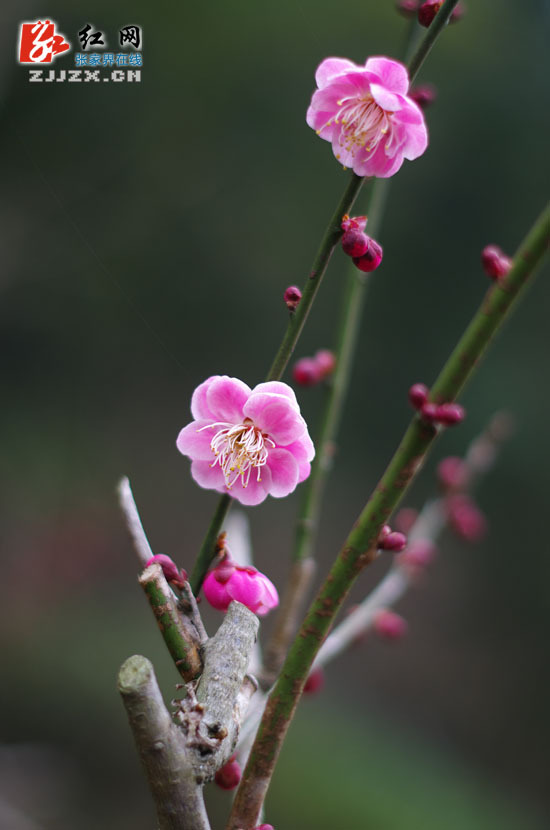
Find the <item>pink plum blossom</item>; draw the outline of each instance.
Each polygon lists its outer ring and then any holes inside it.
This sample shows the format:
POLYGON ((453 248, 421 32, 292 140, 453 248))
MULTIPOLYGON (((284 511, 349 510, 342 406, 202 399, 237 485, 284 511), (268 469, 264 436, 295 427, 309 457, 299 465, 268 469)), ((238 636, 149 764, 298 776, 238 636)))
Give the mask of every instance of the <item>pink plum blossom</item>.
POLYGON ((309 476, 315 451, 293 390, 287 384, 277 381, 261 383, 252 389, 240 380, 226 376, 212 376, 198 386, 192 396, 191 409, 194 420, 181 430, 177 439, 177 447, 181 453, 192 458, 191 473, 195 481, 202 487, 229 494, 246 506, 260 504, 268 495, 283 497, 293 492, 297 485, 309 476))
POLYGON ((204 594, 209 603, 218 610, 226 611, 233 600, 240 602, 258 616, 262 616, 278 605, 279 601, 277 590, 271 581, 263 574, 252 567, 241 567, 227 556, 207 574, 203 584, 204 594))
POLYGON ((362 67, 344 58, 326 58, 315 72, 318 89, 314 93, 306 118, 308 124, 324 139, 331 142, 335 157, 346 167, 352 168, 357 175, 386 178, 395 174, 401 167, 404 159, 414 160, 425 152, 428 141, 427 130, 421 109, 407 94, 409 87, 408 71, 403 64, 385 57, 372 57, 362 67))

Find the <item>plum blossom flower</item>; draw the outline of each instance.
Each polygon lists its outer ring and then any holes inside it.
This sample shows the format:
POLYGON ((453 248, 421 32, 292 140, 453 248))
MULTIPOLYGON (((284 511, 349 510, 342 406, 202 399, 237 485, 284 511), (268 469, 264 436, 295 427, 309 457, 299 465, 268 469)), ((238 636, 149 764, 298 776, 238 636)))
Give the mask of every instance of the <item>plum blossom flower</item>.
POLYGON ((276 381, 261 383, 252 389, 240 380, 226 376, 212 376, 198 386, 192 397, 191 410, 194 420, 181 430, 177 439, 177 447, 181 453, 192 458, 191 474, 199 486, 229 494, 246 506, 260 504, 268 495, 283 497, 293 492, 297 485, 309 476, 315 451, 293 390, 287 384, 276 381))
POLYGON ((252 567, 243 567, 238 565, 227 555, 218 565, 207 574, 203 584, 204 594, 209 603, 218 610, 226 611, 233 600, 240 602, 259 616, 263 616, 278 605, 279 601, 277 590, 271 581, 263 574, 252 567))
POLYGON ((327 58, 319 66, 316 73, 317 90, 313 95, 306 117, 307 122, 324 140, 331 141, 335 157, 346 167, 352 168, 357 175, 386 178, 395 174, 401 167, 404 159, 414 160, 425 152, 428 141, 427 130, 421 109, 408 95, 409 79, 405 65, 385 57, 372 57, 362 67, 344 58, 327 58))

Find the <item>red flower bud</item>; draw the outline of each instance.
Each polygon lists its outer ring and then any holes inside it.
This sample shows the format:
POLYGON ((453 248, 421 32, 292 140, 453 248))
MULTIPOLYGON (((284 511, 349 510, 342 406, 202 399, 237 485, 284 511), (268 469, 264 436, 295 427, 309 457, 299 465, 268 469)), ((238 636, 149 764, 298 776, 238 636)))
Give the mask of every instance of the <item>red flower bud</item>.
POLYGON ((284 293, 284 301, 290 311, 294 311, 297 307, 301 299, 302 293, 300 289, 296 286, 289 286, 284 293))
POLYGON ((324 685, 325 679, 324 673, 322 668, 317 668, 310 672, 305 683, 303 691, 307 694, 314 694, 320 691, 324 685))
POLYGON ((406 17, 412 17, 416 14, 418 6, 418 0, 400 0, 396 4, 396 8, 398 12, 402 15, 406 17))
POLYGON ((178 587, 182 588, 187 578, 187 574, 184 569, 178 570, 177 566, 169 556, 162 554, 158 554, 148 560, 145 567, 155 563, 159 564, 167 581, 178 587))
POLYGON ((440 462, 437 469, 437 476, 440 484, 444 490, 455 490, 462 489, 466 486, 468 478, 468 468, 464 460, 458 457, 449 456, 440 462))
POLYGON ((462 422, 465 417, 465 409, 460 405, 453 402, 444 403, 437 406, 436 419, 438 422, 446 426, 456 425, 462 422))
POLYGON ((215 773, 215 783, 221 788, 225 790, 231 790, 237 787, 241 778, 241 767, 235 759, 234 755, 215 773))
POLYGON ((351 230, 357 230, 364 231, 367 223, 367 216, 350 217, 346 213, 342 218, 341 227, 344 232, 351 230))
POLYGON ((272 826, 274 825, 264 823, 264 824, 259 825, 254 829, 257 830, 274 830, 276 829, 272 826))
POLYGON ((430 84, 423 84, 425 85, 420 85, 410 90, 408 94, 410 98, 417 103, 417 104, 423 111, 427 108, 436 100, 437 96, 436 88, 430 84))
POLYGON ((416 383, 411 386, 408 393, 410 402, 415 409, 420 409, 426 402, 428 397, 429 391, 428 387, 424 384, 420 383, 416 383))
POLYGON ((462 494, 457 494, 448 498, 446 503, 448 519, 450 525, 457 535, 466 541, 471 542, 475 542, 481 540, 485 535, 487 531, 487 522, 484 516, 475 503, 469 496, 462 494))
POLYGON ((407 623, 401 616, 390 610, 382 609, 377 613, 373 624, 375 632, 382 638, 388 640, 399 640, 406 634, 408 627, 407 623))
POLYGON ((298 385, 303 386, 312 386, 317 384, 321 379, 321 373, 317 362, 312 358, 305 357, 297 361, 294 366, 292 372, 293 378, 298 385))
POLYGON ((425 27, 429 27, 440 8, 444 0, 427 0, 422 3, 418 9, 418 22, 425 27))
POLYGON ((378 547, 382 550, 397 552, 401 552, 406 547, 407 543, 406 537, 403 533, 396 531, 391 531, 381 539, 378 540, 378 547))
POLYGON ((381 263, 383 256, 383 250, 381 245, 375 240, 367 236, 368 240, 368 249, 365 254, 359 257, 354 257, 353 262, 358 269, 364 272, 371 272, 378 268, 381 263))
POLYGON ((316 353, 314 359, 322 378, 329 376, 334 371, 336 364, 336 358, 333 352, 329 350, 321 350, 316 353))
POLYGON ((437 422, 438 418, 437 417, 439 408, 437 404, 428 401, 422 405, 420 409, 421 418, 429 423, 437 422))
POLYGON ((344 252, 351 257, 360 257, 367 253, 369 246, 369 238, 363 231, 356 229, 350 229, 344 233, 341 241, 344 252))
POLYGON ((464 15, 466 11, 465 5, 460 1, 454 8, 450 16, 449 22, 452 24, 458 22, 464 15))
POLYGON ((510 269, 512 262, 497 245, 488 245, 483 250, 481 256, 482 265, 485 272, 492 279, 497 280, 505 276, 510 269))

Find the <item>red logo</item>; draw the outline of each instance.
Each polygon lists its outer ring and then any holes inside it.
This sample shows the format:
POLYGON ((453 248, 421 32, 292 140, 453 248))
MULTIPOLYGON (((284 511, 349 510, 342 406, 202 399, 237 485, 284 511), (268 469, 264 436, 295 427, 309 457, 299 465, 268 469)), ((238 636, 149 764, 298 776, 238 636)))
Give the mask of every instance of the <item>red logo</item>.
POLYGON ((40 21, 22 23, 20 28, 19 63, 49 63, 58 55, 70 49, 71 45, 65 40, 63 35, 55 31, 55 23, 49 20, 44 22, 40 21))

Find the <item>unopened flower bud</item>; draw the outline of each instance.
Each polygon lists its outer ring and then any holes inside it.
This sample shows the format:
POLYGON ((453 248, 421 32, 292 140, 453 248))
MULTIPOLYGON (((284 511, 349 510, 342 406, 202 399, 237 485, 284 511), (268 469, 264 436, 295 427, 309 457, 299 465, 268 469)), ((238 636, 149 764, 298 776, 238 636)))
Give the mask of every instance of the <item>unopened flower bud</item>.
POLYGON ((324 349, 317 352, 314 359, 322 378, 329 376, 334 371, 336 364, 336 357, 332 351, 324 349))
POLYGON ((356 229, 350 229, 344 233, 341 242, 343 250, 348 256, 355 257, 360 257, 367 253, 369 246, 369 238, 363 231, 356 229))
POLYGON ((303 386, 312 386, 318 383, 321 379, 321 373, 317 362, 312 358, 304 357, 296 362, 292 371, 293 378, 298 385, 303 386))
POLYGON ((444 0, 426 0, 418 7, 418 22, 425 27, 429 27, 440 8, 444 0))
POLYGON ((381 529, 378 536, 378 547, 381 547, 382 544, 392 531, 390 525, 384 524, 381 529))
POLYGON ((316 668, 310 672, 305 683, 303 691, 307 694, 314 694, 321 690, 324 685, 325 679, 323 668, 316 668))
POLYGON ((436 419, 438 422, 446 426, 452 426, 461 423, 465 417, 465 409, 460 405, 453 402, 444 403, 437 406, 436 419))
POLYGON ((215 783, 221 788, 225 790, 231 790, 237 787, 241 778, 241 768, 233 755, 215 774, 215 783))
POLYGON ((420 409, 426 402, 428 397, 429 391, 428 387, 424 384, 420 383, 415 383, 410 388, 408 394, 411 405, 416 409, 420 409))
POLYGON ((155 563, 159 564, 167 581, 168 582, 178 587, 182 588, 187 578, 187 574, 184 569, 178 570, 177 566, 169 556, 162 554, 157 554, 148 560, 145 567, 155 563))
POLYGON ((448 498, 446 504, 448 520, 451 527, 463 540, 470 542, 475 542, 481 540, 485 535, 487 531, 487 522, 483 514, 472 499, 468 496, 464 494, 457 494, 448 498))
POLYGON ((413 88, 408 93, 410 98, 417 103, 421 110, 425 110, 436 100, 437 96, 436 88, 430 84, 424 84, 413 88))
POLYGON ((204 594, 209 603, 218 610, 226 611, 233 600, 241 603, 258 616, 263 616, 278 605, 279 601, 276 588, 266 576, 252 567, 243 567, 238 565, 227 557, 208 573, 203 584, 204 594))
POLYGON ((284 301, 290 311, 294 311, 297 307, 301 299, 302 293, 300 289, 296 286, 289 286, 284 293, 284 301))
POLYGON ((276 829, 272 826, 274 825, 264 823, 264 824, 259 825, 254 829, 257 830, 274 830, 276 829))
POLYGON ((458 457, 450 456, 443 459, 439 464, 437 470, 437 477, 440 485, 446 490, 457 490, 462 489, 466 486, 468 479, 468 467, 464 460, 458 457))
POLYGON ((430 539, 419 539, 410 543, 406 550, 400 555, 399 559, 400 563, 419 569, 423 568, 432 562, 437 552, 435 544, 430 539))
POLYGON ((454 8, 450 16, 449 23, 455 23, 462 19, 466 11, 466 7, 462 2, 458 2, 454 8))
POLYGON ((418 517, 418 511, 413 508, 406 507, 399 510, 395 517, 394 522, 396 528, 400 531, 405 534, 409 533, 414 525, 418 517))
POLYGON ((488 245, 483 250, 481 256, 482 265, 485 272, 491 279, 497 280, 505 276, 510 269, 512 262, 497 245, 488 245))
POLYGON ((381 539, 378 540, 378 545, 381 550, 396 552, 401 552, 406 547, 407 543, 406 537, 403 533, 396 531, 391 531, 381 539))
POLYGON ((437 417, 439 408, 437 404, 427 401, 421 406, 420 410, 420 414, 423 420, 429 423, 435 423, 438 419, 437 417))
POLYGON ((368 240, 368 249, 365 254, 359 257, 354 257, 353 262, 358 269, 364 272, 371 272, 378 268, 381 263, 383 256, 383 250, 381 245, 375 240, 367 236, 368 240))
POLYGON ((418 5, 418 0, 399 0, 396 4, 396 8, 398 12, 402 15, 406 17, 411 17, 415 16, 417 11, 418 5))
POLYGON ((406 634, 408 627, 406 620, 399 615, 392 611, 387 609, 382 609, 377 613, 373 623, 374 631, 382 638, 388 640, 399 640, 406 634))
POLYGON ((367 224, 367 216, 350 217, 346 213, 342 218, 341 227, 344 232, 355 230, 364 231, 367 224))

